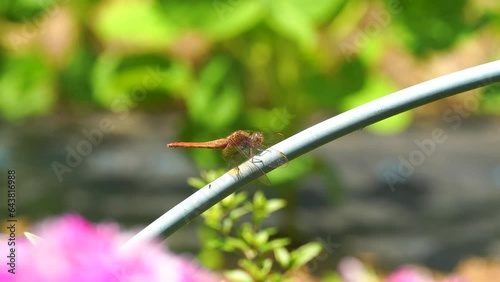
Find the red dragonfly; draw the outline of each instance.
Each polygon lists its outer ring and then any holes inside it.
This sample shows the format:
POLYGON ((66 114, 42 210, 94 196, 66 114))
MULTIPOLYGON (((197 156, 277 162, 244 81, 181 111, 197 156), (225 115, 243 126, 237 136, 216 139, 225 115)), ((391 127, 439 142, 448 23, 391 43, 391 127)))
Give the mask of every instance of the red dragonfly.
MULTIPOLYGON (((229 161, 234 165, 238 165, 238 158, 249 159, 254 157, 255 152, 268 150, 264 143, 274 140, 273 135, 269 135, 258 131, 250 132, 251 131, 238 130, 225 138, 204 142, 174 142, 166 145, 167 147, 174 148, 180 147, 187 148, 221 149, 223 158, 227 161, 229 161)), ((281 156, 281 159, 277 166, 280 166, 284 164, 288 161, 286 155, 281 152, 277 151, 281 156)), ((269 185, 269 181, 265 175, 266 174, 262 171, 263 177, 259 180, 269 185)), ((280 136, 281 134, 277 133, 273 134, 280 136)))

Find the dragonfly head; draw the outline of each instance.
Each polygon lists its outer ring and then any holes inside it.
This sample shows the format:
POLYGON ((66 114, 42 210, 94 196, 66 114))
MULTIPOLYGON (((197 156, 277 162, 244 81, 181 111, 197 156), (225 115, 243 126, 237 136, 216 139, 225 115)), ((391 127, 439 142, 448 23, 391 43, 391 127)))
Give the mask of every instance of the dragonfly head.
POLYGON ((255 144, 260 144, 264 141, 264 137, 263 133, 259 132, 254 132, 251 137, 252 142, 255 144))

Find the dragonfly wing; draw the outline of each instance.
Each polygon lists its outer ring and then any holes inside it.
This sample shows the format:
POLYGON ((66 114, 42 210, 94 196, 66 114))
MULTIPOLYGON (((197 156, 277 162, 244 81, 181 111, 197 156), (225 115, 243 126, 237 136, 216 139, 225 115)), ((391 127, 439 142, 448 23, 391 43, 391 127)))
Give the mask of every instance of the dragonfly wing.
MULTIPOLYGON (((228 145, 223 151, 223 158, 231 165, 236 167, 240 164, 249 159, 252 159, 252 163, 260 161, 252 157, 259 151, 256 152, 255 148, 251 148, 247 147, 232 145, 234 146, 228 145)), ((261 175, 258 179, 262 183, 266 185, 270 185, 271 183, 269 179, 266 175, 265 172, 256 166, 254 166, 255 169, 260 171, 261 175)))
POLYGON ((277 150, 268 148, 266 149, 265 149, 260 153, 261 155, 270 154, 278 155, 279 157, 277 160, 270 164, 269 165, 269 166, 274 168, 281 167, 286 167, 288 160, 287 156, 283 153, 277 150))
POLYGON ((227 146, 222 152, 223 157, 226 161, 231 162, 234 164, 238 164, 250 158, 248 150, 245 150, 236 146, 227 146))
MULTIPOLYGON (((277 150, 267 148, 281 141, 285 138, 284 134, 280 132, 265 132, 249 130, 245 130, 249 135, 253 135, 255 133, 259 133, 263 135, 263 142, 260 144, 253 144, 253 148, 247 149, 249 148, 238 148, 239 153, 247 159, 254 156, 258 154, 264 154, 268 153, 277 154, 280 156, 278 160, 269 165, 271 167, 276 168, 281 166, 286 167, 288 160, 287 156, 283 153, 277 150)), ((254 161, 258 161, 256 157, 254 161)))

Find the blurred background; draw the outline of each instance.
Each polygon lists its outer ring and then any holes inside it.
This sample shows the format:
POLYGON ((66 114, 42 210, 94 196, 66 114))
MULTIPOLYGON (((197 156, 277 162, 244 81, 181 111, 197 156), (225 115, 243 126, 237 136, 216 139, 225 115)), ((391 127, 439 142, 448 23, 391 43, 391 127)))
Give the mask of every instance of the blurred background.
MULTIPOLYGON (((173 1, 22 0, 0 2, 0 168, 18 170, 18 215, 26 225, 43 218, 75 211, 94 221, 113 220, 135 229, 148 224, 196 190, 185 183, 188 177, 198 176, 200 170, 227 167, 219 151, 165 148, 172 141, 203 141, 225 137, 239 128, 282 133, 287 137, 330 117, 387 94, 433 78, 500 58, 500 2, 493 0, 399 1, 281 0, 271 1, 247 0, 173 1)), ((500 258, 500 87, 493 85, 449 98, 404 113, 351 134, 290 162, 269 175, 272 186, 265 187, 257 181, 244 188, 251 192, 263 188, 267 196, 287 199, 288 207, 270 222, 298 246, 313 239, 328 245, 316 271, 334 269, 336 260, 347 255, 357 255, 387 268, 413 262, 446 272, 468 257, 500 258)), ((171 249, 196 254, 199 245, 194 222, 168 238, 171 249)))

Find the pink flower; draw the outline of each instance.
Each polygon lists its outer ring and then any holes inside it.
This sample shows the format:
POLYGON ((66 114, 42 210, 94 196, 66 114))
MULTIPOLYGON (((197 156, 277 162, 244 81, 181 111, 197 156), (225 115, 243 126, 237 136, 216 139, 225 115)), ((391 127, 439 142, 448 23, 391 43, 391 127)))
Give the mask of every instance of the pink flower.
POLYGON ((376 282, 377 279, 374 273, 365 267, 361 261, 354 257, 346 257, 340 261, 338 267, 339 273, 342 278, 344 282, 376 282))
MULTIPOLYGON (((0 281, 5 282, 15 281, 24 282, 80 282, 95 281, 99 282, 152 281, 187 282, 222 281, 219 277, 197 266, 191 262, 164 251, 159 244, 151 243, 145 243, 125 251, 119 249, 122 244, 130 237, 120 233, 118 225, 112 224, 100 224, 94 226, 78 215, 67 215, 57 219, 43 222, 33 233, 43 239, 34 245, 19 234, 16 240, 16 249, 15 274, 7 272, 12 266, 5 263, 7 254, 1 253, 3 260, 0 267, 0 281)), ((9 252, 7 242, 2 238, 0 242, 2 250, 9 252)))
POLYGON ((401 268, 392 273, 386 280, 386 282, 434 282, 434 279, 427 272, 421 271, 416 268, 409 266, 405 266, 401 268))
MULTIPOLYGON (((437 282, 437 280, 434 280, 431 275, 423 270, 420 270, 414 267, 408 266, 404 266, 391 274, 386 280, 386 282, 437 282)), ((466 280, 460 277, 456 276, 450 276, 445 278, 442 282, 467 282, 466 280)))

